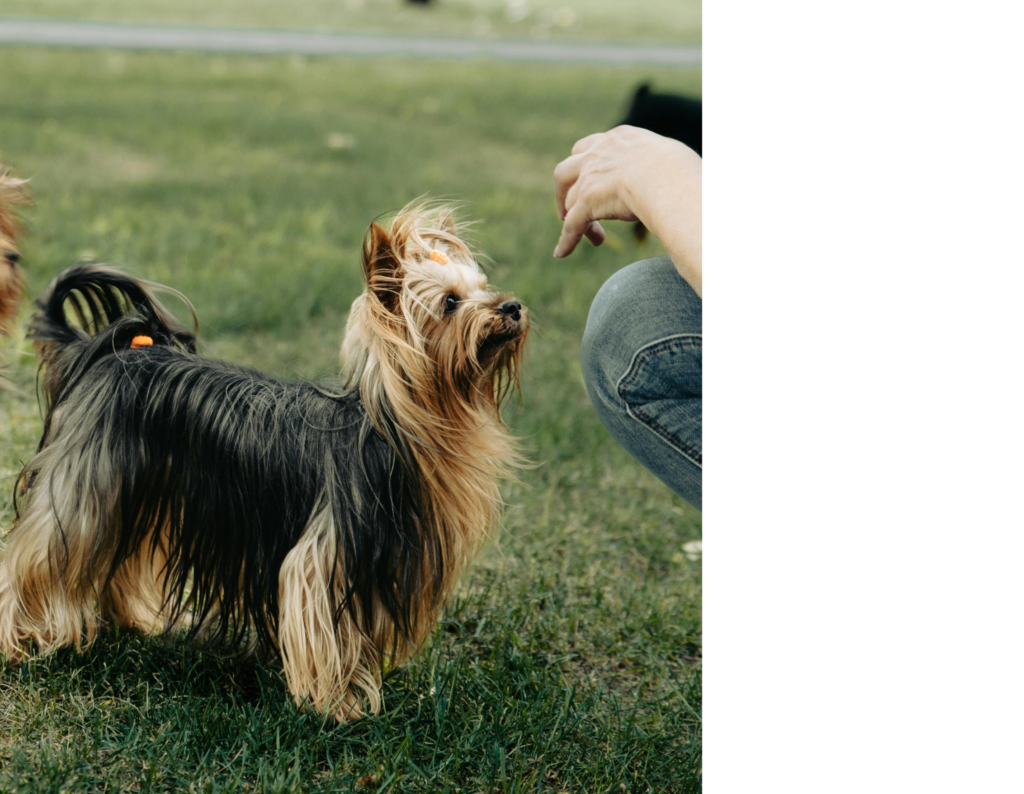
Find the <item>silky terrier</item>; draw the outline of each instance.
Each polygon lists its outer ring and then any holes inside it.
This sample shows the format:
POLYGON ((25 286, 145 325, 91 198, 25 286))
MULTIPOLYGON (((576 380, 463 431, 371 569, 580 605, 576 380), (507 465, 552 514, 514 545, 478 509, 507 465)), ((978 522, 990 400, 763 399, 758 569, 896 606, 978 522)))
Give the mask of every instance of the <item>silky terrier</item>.
POLYGON ((30 203, 26 187, 27 181, 13 176, 8 168, 0 163, 0 334, 11 335, 19 309, 24 287, 24 282, 19 265, 21 255, 17 243, 21 230, 15 208, 30 203))
POLYGON ((500 505, 499 481, 522 461, 499 412, 505 397, 516 388, 529 321, 519 301, 492 291, 447 208, 416 204, 401 211, 386 228, 372 223, 362 249, 366 289, 352 305, 341 351, 345 375, 338 383, 291 382, 195 354, 196 336, 157 301, 154 286, 100 265, 76 266, 53 280, 40 300, 29 333, 39 352, 46 411, 42 441, 18 480, 18 517, 0 553, 0 654, 15 661, 62 646, 87 646, 103 626, 114 624, 156 634, 178 629, 201 644, 279 656, 293 698, 341 720, 380 710, 382 671, 406 660, 429 636, 447 595, 493 525, 500 505))

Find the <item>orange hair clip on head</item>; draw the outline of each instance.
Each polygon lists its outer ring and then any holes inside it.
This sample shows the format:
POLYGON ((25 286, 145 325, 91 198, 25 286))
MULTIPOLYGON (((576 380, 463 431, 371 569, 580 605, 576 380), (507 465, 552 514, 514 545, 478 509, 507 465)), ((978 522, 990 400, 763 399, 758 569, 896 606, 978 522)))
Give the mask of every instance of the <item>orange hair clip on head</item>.
POLYGON ((439 250, 435 249, 431 251, 429 259, 440 264, 447 264, 449 260, 448 256, 443 252, 439 250))
POLYGON ((134 337, 131 344, 131 349, 137 349, 142 347, 151 346, 154 344, 153 340, 150 336, 140 335, 134 337))

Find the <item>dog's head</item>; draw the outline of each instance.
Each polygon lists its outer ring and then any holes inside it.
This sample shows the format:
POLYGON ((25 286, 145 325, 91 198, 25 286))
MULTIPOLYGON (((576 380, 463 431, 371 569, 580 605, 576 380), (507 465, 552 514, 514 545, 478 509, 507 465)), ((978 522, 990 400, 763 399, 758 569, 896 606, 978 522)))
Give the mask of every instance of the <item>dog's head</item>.
POLYGON ((18 265, 21 256, 18 241, 21 229, 14 207, 26 205, 30 203, 26 187, 26 180, 15 178, 6 167, 0 164, 0 333, 8 333, 17 313, 23 290, 23 282, 18 265))
POLYGON ((353 303, 341 355, 351 377, 359 377, 364 398, 386 396, 392 407, 401 410, 403 402, 457 420, 463 415, 483 410, 495 414, 507 392, 518 387, 519 365, 529 325, 527 311, 513 296, 492 290, 469 246, 460 238, 461 227, 454 222, 450 207, 415 203, 402 210, 386 227, 372 223, 364 241, 363 266, 366 289, 353 303))

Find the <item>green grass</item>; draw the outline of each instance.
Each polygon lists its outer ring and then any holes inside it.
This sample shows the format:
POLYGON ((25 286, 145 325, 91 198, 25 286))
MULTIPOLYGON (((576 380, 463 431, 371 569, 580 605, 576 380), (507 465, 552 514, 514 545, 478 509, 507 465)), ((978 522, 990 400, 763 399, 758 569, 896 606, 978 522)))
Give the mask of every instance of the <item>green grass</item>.
MULTIPOLYGON (((702 518, 630 458, 601 428, 582 386, 577 352, 590 301, 603 280, 625 263, 659 252, 633 243, 627 227, 613 224, 606 247, 585 246, 566 262, 550 258, 560 228, 553 208, 551 170, 578 137, 613 124, 636 81, 652 76, 663 88, 700 91, 700 72, 367 60, 320 60, 63 51, 6 47, 0 78, 0 157, 31 178, 36 198, 24 251, 33 293, 76 258, 95 256, 183 290, 197 305, 207 353, 284 374, 308 377, 334 372, 345 311, 359 288, 357 247, 369 219, 423 193, 463 200, 479 246, 493 258, 491 281, 529 304, 537 324, 526 362, 522 404, 509 414, 537 467, 504 489, 509 506, 497 537, 471 568, 423 655, 387 679, 383 715, 341 727, 291 706, 275 662, 246 666, 135 636, 108 634, 82 656, 71 649, 0 675, 0 791, 365 791, 372 773, 381 791, 634 792, 700 789, 700 564, 682 554, 682 544, 700 536, 702 518), (330 133, 352 136, 354 147, 331 149, 330 133)), ((0 523, 13 520, 8 498, 18 467, 33 451, 39 431, 30 348, 22 337, 0 347, 12 363, 7 375, 24 393, 0 392, 0 523)))
POLYGON ((620 0, 434 0, 430 7, 415 6, 404 0, 305 0, 301 3, 283 3, 276 0, 94 0, 21 0, 14 4, 0 4, 0 15, 92 20, 241 27, 261 27, 341 31, 573 40, 700 42, 702 9, 700 0, 647 0, 625 3, 620 0))

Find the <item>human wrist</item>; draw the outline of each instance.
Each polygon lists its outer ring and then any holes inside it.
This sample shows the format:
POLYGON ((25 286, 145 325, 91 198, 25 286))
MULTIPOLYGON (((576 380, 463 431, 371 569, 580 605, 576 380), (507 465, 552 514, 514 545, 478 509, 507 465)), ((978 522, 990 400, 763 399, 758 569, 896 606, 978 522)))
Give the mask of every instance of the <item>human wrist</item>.
POLYGON ((665 247, 680 274, 698 294, 702 295, 702 160, 693 150, 676 141, 664 139, 664 144, 651 148, 642 168, 637 168, 630 185, 631 211, 665 247))
POLYGON ((694 151, 680 142, 669 138, 660 138, 657 145, 647 147, 643 155, 626 173, 626 179, 623 187, 627 205, 636 218, 653 231, 666 220, 670 220, 674 215, 681 199, 685 199, 696 176, 696 187, 699 201, 699 182, 701 159, 694 151))

